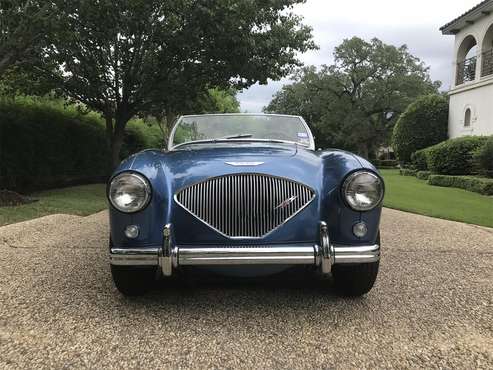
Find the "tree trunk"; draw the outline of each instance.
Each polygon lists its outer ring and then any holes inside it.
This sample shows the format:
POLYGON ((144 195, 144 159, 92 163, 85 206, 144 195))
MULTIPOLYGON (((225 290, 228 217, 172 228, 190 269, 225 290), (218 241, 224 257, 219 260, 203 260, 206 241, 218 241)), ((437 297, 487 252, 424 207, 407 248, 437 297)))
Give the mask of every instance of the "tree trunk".
POLYGON ((112 147, 111 145, 112 153, 112 164, 114 170, 120 163, 120 154, 124 139, 125 128, 130 118, 126 118, 128 117, 121 115, 116 117, 115 122, 114 132, 112 138, 112 147))
POLYGON ((169 110, 166 110, 166 123, 169 130, 171 130, 175 120, 177 116, 175 113, 169 110))
POLYGON ((116 131, 114 135, 112 136, 111 145, 111 152, 112 170, 114 170, 120 163, 120 154, 123 143, 123 137, 124 139, 123 131, 116 131))
POLYGON ((124 137, 124 130, 128 120, 118 118, 114 120, 110 114, 105 114, 106 126, 106 133, 108 145, 110 149, 111 159, 111 170, 114 170, 120 163, 120 154, 123 143, 124 137))
POLYGON ((111 115, 107 113, 104 114, 104 115, 106 126, 106 139, 108 147, 109 148, 111 148, 112 144, 113 128, 113 120, 111 115))
POLYGON ((116 168, 114 156, 113 143, 113 120, 111 115, 105 112, 104 116, 106 125, 106 137, 107 149, 109 149, 109 153, 111 157, 109 158, 108 163, 110 167, 109 170, 111 172, 116 168))

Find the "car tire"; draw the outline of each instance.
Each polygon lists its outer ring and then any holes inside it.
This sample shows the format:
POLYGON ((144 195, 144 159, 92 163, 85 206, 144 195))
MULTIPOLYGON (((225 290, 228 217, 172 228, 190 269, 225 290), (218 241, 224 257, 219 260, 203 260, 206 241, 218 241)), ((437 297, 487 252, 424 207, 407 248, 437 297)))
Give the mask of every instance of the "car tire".
POLYGON ((369 292, 372 288, 377 278, 379 266, 379 261, 375 262, 355 265, 334 265, 332 271, 336 290, 339 295, 349 297, 355 297, 363 295, 369 292))
POLYGON ((136 296, 143 295, 151 289, 155 280, 156 270, 154 267, 145 267, 123 266, 111 265, 111 272, 114 283, 119 292, 126 296, 136 296))
MULTIPOLYGON (((379 267, 379 261, 371 263, 353 265, 334 265, 332 272, 336 291, 340 296, 353 297, 361 296, 369 292, 372 288, 377 278, 379 267)), ((376 244, 381 245, 380 232, 378 232, 376 244)))

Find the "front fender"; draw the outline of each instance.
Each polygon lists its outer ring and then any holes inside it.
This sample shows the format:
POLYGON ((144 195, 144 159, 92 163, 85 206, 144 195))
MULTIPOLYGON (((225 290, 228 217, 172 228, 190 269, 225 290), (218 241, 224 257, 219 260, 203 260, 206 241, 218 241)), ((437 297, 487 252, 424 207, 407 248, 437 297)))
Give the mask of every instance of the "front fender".
MULTIPOLYGON (((341 185, 346 177, 355 170, 366 169, 377 173, 376 169, 368 162, 350 153, 337 150, 319 151, 299 150, 295 156, 278 156, 261 158, 266 164, 253 170, 275 176, 286 177, 305 184, 315 190, 316 196, 313 202, 292 219, 263 238, 251 241, 233 240, 215 232, 177 205, 173 195, 180 189, 192 183, 204 180, 213 176, 236 173, 240 173, 246 169, 224 165, 224 160, 219 160, 214 155, 209 158, 199 157, 194 153, 165 153, 155 150, 140 152, 126 160, 115 171, 114 176, 124 171, 134 171, 146 176, 152 187, 152 197, 147 209, 133 214, 126 214, 110 207, 111 240, 116 247, 156 246, 161 244, 163 239, 162 230, 167 223, 173 223, 176 241, 181 244, 255 244, 275 244, 303 242, 319 243, 319 223, 324 220, 327 224, 330 238, 333 243, 350 245, 374 243, 377 237, 381 211, 381 206, 369 212, 358 212, 351 209, 344 202, 341 192, 341 185), (369 233, 363 238, 356 238, 352 232, 353 224, 364 220, 368 225, 369 233), (138 238, 129 240, 125 236, 123 231, 127 225, 137 225, 141 228, 138 238)), ((254 156, 249 152, 249 160, 254 156)))

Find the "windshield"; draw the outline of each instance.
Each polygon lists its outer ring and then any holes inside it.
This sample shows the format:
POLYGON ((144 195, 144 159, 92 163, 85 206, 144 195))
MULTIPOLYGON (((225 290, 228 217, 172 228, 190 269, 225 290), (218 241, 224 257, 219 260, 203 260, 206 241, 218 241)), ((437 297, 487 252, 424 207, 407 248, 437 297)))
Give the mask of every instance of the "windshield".
POLYGON ((313 149, 313 138, 306 125, 300 117, 292 116, 271 115, 231 114, 224 114, 222 115, 210 115, 184 116, 179 119, 173 131, 170 140, 170 149, 174 147, 188 143, 210 141, 257 141, 261 140, 294 142, 309 147, 313 149))

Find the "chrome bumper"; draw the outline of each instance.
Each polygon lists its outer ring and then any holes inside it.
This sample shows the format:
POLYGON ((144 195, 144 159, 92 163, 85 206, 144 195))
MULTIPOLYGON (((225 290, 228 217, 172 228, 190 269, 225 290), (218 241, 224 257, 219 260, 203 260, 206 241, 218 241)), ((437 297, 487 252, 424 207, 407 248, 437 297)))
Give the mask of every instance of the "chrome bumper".
POLYGON ((324 274, 330 273, 333 264, 348 264, 377 262, 380 257, 380 248, 379 244, 371 245, 360 245, 352 246, 331 244, 328 237, 326 224, 322 222, 320 230, 320 245, 304 245, 296 244, 290 245, 250 246, 227 246, 223 247, 205 246, 173 246, 171 242, 171 225, 166 226, 163 233, 164 237, 163 245, 159 247, 135 248, 111 248, 110 255, 110 263, 114 265, 154 265, 160 267, 164 276, 171 276, 174 269, 183 266, 243 265, 310 265, 319 266, 324 274))

